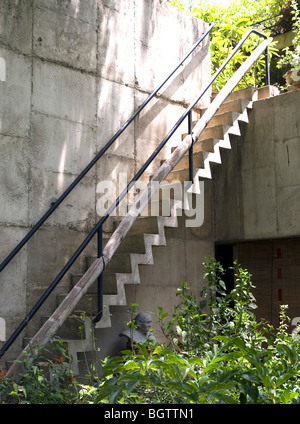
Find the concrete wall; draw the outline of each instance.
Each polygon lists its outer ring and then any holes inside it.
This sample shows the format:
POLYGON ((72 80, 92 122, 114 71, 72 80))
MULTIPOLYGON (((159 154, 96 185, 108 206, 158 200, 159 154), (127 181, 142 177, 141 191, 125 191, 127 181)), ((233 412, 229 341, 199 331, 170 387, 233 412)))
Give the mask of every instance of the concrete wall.
POLYGON ((233 139, 232 150, 222 152, 222 166, 215 167, 213 176, 215 241, 231 241, 261 239, 300 236, 300 175, 299 170, 300 148, 300 91, 296 91, 254 102, 252 110, 249 115, 251 121, 244 128, 242 137, 233 139))
MULTIPOLYGON (((0 174, 0 257, 2 261, 34 224, 112 136, 147 96, 179 61, 200 36, 207 24, 158 0, 2 0, 0 6, 0 56, 5 64, 5 79, 2 68, 0 87, 0 145, 1 151, 0 174)), ((6 318, 8 335, 56 275, 99 217, 96 210, 98 198, 97 185, 100 181, 109 180, 118 184, 119 172, 126 173, 130 179, 180 116, 186 106, 195 96, 195 92, 210 76, 208 39, 187 62, 187 66, 179 71, 161 92, 160 98, 155 98, 75 190, 69 196, 29 244, 22 250, 1 275, 0 316, 6 318)), ((146 179, 170 152, 172 141, 158 159, 147 171, 146 179)), ((51 302, 46 302, 44 311, 49 312, 52 308, 51 302)), ((81 270, 82 260, 75 264, 75 272, 81 270)), ((87 253, 94 253, 95 246, 92 242, 87 253)), ((104 228, 108 233, 111 228, 110 223, 104 228)))
MULTIPOLYGON (((214 240, 222 245, 227 255, 233 255, 240 265, 251 273, 253 282, 256 287, 253 291, 258 307, 255 311, 258 320, 265 319, 277 328, 279 324, 279 310, 281 304, 289 304, 288 316, 292 319, 300 314, 299 291, 300 179, 299 165, 300 157, 300 90, 253 102, 253 108, 249 114, 249 123, 242 128, 242 137, 232 137, 232 150, 222 151, 222 165, 213 169, 213 216, 214 240)), ((295 325, 293 321, 288 330, 293 331, 295 325)))

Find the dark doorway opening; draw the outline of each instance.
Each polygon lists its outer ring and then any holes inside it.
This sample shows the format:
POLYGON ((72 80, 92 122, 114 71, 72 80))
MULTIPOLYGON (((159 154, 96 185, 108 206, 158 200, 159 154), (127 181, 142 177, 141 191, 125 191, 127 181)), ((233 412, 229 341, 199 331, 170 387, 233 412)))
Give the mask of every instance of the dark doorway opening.
POLYGON ((234 273, 235 275, 234 264, 235 257, 234 253, 235 249, 235 245, 231 244, 215 244, 215 259, 220 262, 223 267, 225 271, 223 278, 226 288, 228 294, 234 287, 234 273))

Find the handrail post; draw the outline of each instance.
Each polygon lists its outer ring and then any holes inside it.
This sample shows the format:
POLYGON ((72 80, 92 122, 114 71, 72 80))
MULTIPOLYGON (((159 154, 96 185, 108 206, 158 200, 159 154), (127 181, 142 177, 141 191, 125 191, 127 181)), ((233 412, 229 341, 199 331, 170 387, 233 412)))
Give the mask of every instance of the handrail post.
MULTIPOLYGON (((103 273, 101 273, 98 278, 97 283, 97 296, 98 308, 97 313, 93 321, 94 324, 100 321, 103 315, 103 273)), ((97 256, 98 258, 102 257, 103 249, 103 236, 102 225, 98 228, 97 235, 97 248, 98 252, 97 256)))
MULTIPOLYGON (((193 144, 192 144, 189 150, 189 180, 192 184, 193 180, 193 167, 194 169, 193 162, 193 144)), ((188 117, 188 131, 189 135, 192 135, 192 108, 189 112, 188 117)))
POLYGON ((267 47, 264 54, 265 56, 266 75, 266 85, 269 86, 270 84, 270 75, 269 58, 269 48, 267 47))

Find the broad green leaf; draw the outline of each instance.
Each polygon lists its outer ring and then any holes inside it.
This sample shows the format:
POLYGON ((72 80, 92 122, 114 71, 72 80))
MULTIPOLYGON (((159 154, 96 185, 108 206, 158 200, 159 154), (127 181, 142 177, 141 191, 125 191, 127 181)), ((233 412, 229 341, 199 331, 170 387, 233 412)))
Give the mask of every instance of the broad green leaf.
POLYGON ((291 371, 291 372, 286 373, 281 376, 276 382, 276 387, 280 387, 280 386, 291 378, 295 376, 295 372, 291 371))
POLYGON ((252 373, 254 372, 250 372, 248 373, 244 373, 240 376, 244 379, 254 384, 259 384, 261 380, 260 379, 257 375, 258 374, 252 373))
POLYGON ((141 352, 146 360, 148 359, 149 355, 148 349, 147 348, 145 344, 143 343, 137 343, 137 347, 141 352))
POLYGON ((229 355, 223 355, 216 358, 208 365, 204 368, 203 372, 206 373, 210 371, 219 367, 220 367, 219 362, 223 361, 227 361, 232 359, 233 358, 229 355))
POLYGON ((280 349, 281 350, 286 353, 286 354, 293 364, 295 363, 296 358, 295 354, 291 348, 286 344, 279 344, 278 343, 277 348, 280 353, 280 349))
POLYGON ((220 383, 216 382, 209 385, 207 389, 210 393, 214 393, 218 391, 221 391, 232 390, 232 385, 227 383, 220 383))

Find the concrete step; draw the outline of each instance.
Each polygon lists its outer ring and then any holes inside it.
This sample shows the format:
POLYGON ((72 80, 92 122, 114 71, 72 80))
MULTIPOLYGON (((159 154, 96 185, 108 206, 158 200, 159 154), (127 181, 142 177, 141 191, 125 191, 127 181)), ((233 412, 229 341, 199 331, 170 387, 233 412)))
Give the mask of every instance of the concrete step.
MULTIPOLYGON (((131 264, 130 253, 115 253, 113 257, 111 259, 108 266, 105 271, 109 269, 109 273, 130 273, 131 271, 131 264)), ((97 257, 89 257, 87 258, 86 258, 88 266, 88 268, 90 267, 96 258, 97 257)))
POLYGON ((152 200, 146 207, 142 212, 143 217, 144 216, 152 217, 165 216, 163 217, 171 216, 171 200, 172 200, 177 197, 178 197, 180 201, 183 195, 177 196, 171 190, 169 198, 167 195, 165 199, 156 200, 152 200))
POLYGON ((131 268, 131 260, 130 253, 126 253, 118 254, 116 253, 112 258, 109 263, 107 270, 111 273, 131 273, 132 269, 131 268))
MULTIPOLYGON (((97 309, 98 302, 97 297, 97 293, 88 293, 90 294, 85 294, 76 306, 76 310, 85 311, 91 313, 89 314, 94 314, 97 309)), ((59 296, 58 294, 58 302, 60 303, 63 301, 67 294, 63 295, 64 294, 60 294, 59 296)))
POLYGON ((276 96, 280 94, 280 89, 277 87, 271 85, 270 87, 270 85, 268 86, 261 87, 257 89, 258 99, 256 100, 261 100, 276 96))
POLYGON ((171 171, 169 174, 166 178, 167 181, 171 183, 189 181, 189 169, 179 169, 181 170, 171 171))
POLYGON ((224 103, 227 102, 235 100, 240 99, 254 100, 258 98, 257 89, 258 88, 252 87, 248 87, 248 88, 237 90, 232 92, 227 98, 224 103))
POLYGON ((240 115, 241 114, 235 111, 227 111, 229 112, 220 113, 215 115, 209 122, 207 126, 207 128, 222 124, 228 125, 231 126, 233 125, 234 121, 236 121, 240 115))
MULTIPOLYGON (((251 106, 252 102, 251 100, 245 99, 235 99, 237 100, 233 100, 225 102, 221 105, 217 112, 215 116, 228 112, 236 112, 241 114, 246 108, 251 106)), ((207 109, 208 108, 204 108, 201 112, 201 116, 203 116, 203 115, 207 109)))
POLYGON ((224 102, 224 104, 225 104, 234 100, 243 99, 255 101, 264 99, 275 96, 280 94, 280 90, 276 87, 272 86, 264 86, 259 88, 255 87, 250 87, 243 89, 233 91, 227 98, 224 102))
MULTIPOLYGON (((81 274, 71 274, 71 284, 73 288, 79 281, 82 278, 83 274, 83 273, 81 274)), ((95 283, 91 286, 90 286, 86 293, 87 295, 94 294, 97 292, 96 284, 95 283)))
MULTIPOLYGON (((228 126, 224 124, 220 124, 212 127, 206 127, 201 134, 197 141, 204 141, 206 140, 215 138, 216 139, 222 139, 224 138, 224 134, 228 126)), ((182 141, 189 134, 187 133, 183 134, 182 135, 182 141)))
MULTIPOLYGON (((193 147, 193 151, 194 153, 199 152, 205 152, 203 151, 209 152, 213 152, 214 150, 214 143, 216 139, 212 138, 208 138, 203 140, 198 140, 194 143, 193 147)), ((176 148, 177 147, 172 147, 171 151, 173 152, 176 148)), ((185 154, 188 155, 188 152, 185 154)), ((164 162, 163 160, 162 163, 164 162)))
MULTIPOLYGON (((201 151, 202 152, 193 151, 193 166, 197 168, 204 168, 204 163, 203 152, 201 151)), ((173 172, 178 170, 185 169, 189 169, 189 155, 185 155, 174 168, 173 171, 173 172)))
MULTIPOLYGON (((232 110, 233 111, 218 112, 220 111, 217 112, 207 125, 207 128, 210 127, 221 124, 229 125, 233 125, 233 122, 238 118, 240 114, 238 111, 232 110)), ((198 121, 193 121, 192 126, 193 129, 198 122, 198 121)), ((237 102, 242 102, 242 100, 238 100, 237 102)))
POLYGON ((89 256, 87 257, 86 258, 86 264, 88 270, 90 267, 94 262, 97 258, 96 256, 89 256))
MULTIPOLYGON (((218 140, 219 139, 213 138, 209 138, 204 140, 198 139, 193 146, 194 167, 200 168, 204 168, 204 163, 203 152, 209 152, 213 153, 214 151, 214 146, 218 140)), ((185 155, 178 164, 177 164, 172 172, 183 169, 189 168, 189 155, 188 151, 185 155)), ((176 147, 172 147, 173 151, 177 148, 176 147)), ((225 136, 223 135, 225 134, 221 133, 219 134, 225 136)))
MULTIPOLYGON (((131 236, 129 235, 150 234, 158 234, 159 230, 158 227, 158 223, 156 217, 148 216, 150 217, 139 217, 129 231, 126 237, 131 236)), ((116 229, 119 223, 119 222, 115 221, 114 224, 114 230, 116 229)))
MULTIPOLYGON (((114 273, 112 274, 105 270, 103 273, 103 293, 106 294, 116 294, 117 292, 116 277, 114 273)), ((97 280, 88 290, 86 294, 86 296, 92 296, 97 294, 97 280)), ((72 282, 73 286, 80 280, 83 274, 74 274, 70 277, 72 277, 72 282)), ((62 294, 62 296, 66 296, 66 294, 62 294)), ((61 297, 60 300, 62 299, 61 297)))
POLYGON ((223 139, 224 137, 225 131, 229 128, 225 125, 221 124, 220 125, 216 125, 213 127, 205 128, 201 135, 200 136, 197 141, 200 141, 208 139, 213 139, 211 138, 218 139, 223 139))
POLYGON ((142 232, 141 234, 127 235, 118 248, 116 253, 145 253, 145 246, 143 234, 142 232))
POLYGON ((86 385, 90 385, 91 383, 89 377, 90 373, 91 375, 91 370, 90 366, 94 364, 95 364, 95 352, 90 351, 80 352, 77 353, 77 357, 79 370, 79 375, 76 375, 76 379, 78 383, 86 385))
POLYGON ((115 273, 112 273, 106 270, 104 270, 103 275, 103 294, 105 294, 114 295, 118 293, 117 284, 117 278, 115 273))
POLYGON ((210 138, 202 140, 200 139, 195 142, 193 146, 193 151, 194 153, 199 152, 213 152, 214 150, 214 146, 217 140, 216 138, 210 138))

